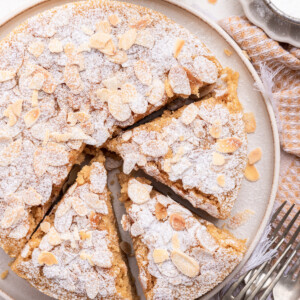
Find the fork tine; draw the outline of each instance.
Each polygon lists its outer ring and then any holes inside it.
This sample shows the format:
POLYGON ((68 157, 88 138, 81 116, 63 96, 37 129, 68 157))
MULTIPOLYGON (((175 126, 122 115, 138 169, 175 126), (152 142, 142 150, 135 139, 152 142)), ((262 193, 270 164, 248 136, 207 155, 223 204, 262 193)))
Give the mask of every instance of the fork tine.
POLYGON ((231 297, 229 296, 233 295, 234 290, 235 290, 244 279, 247 276, 248 272, 245 273, 245 274, 239 277, 237 281, 233 284, 231 286, 226 292, 223 296, 222 298, 231 297))
POLYGON ((280 212, 283 208, 287 202, 288 201, 284 201, 277 209, 273 215, 270 221, 270 223, 273 223, 273 220, 274 222, 280 212))
POLYGON ((261 297, 260 300, 265 300, 273 289, 276 284, 279 280, 283 274, 285 270, 288 266, 291 261, 296 254, 300 247, 300 243, 299 242, 296 248, 292 253, 281 269, 276 276, 272 282, 265 291, 261 297))
POLYGON ((296 271, 300 264, 300 256, 294 265, 293 265, 289 271, 288 270, 287 276, 293 276, 293 275, 296 271))
MULTIPOLYGON (((299 226, 286 246, 286 248, 284 252, 282 254, 277 260, 275 264, 274 264, 266 275, 259 283, 251 294, 249 298, 247 298, 247 300, 251 300, 255 298, 256 294, 258 293, 265 283, 268 280, 275 269, 280 263, 284 258, 292 246, 293 243, 297 237, 300 231, 300 226, 299 226)), ((297 247, 296 250, 299 246, 299 243, 297 247)), ((292 252, 294 253, 295 250, 292 252)), ((292 255, 294 256, 296 254, 292 255)), ((289 259, 288 260, 289 262, 289 259)), ((285 267, 285 264, 284 265, 285 267)))
POLYGON ((300 213, 300 210, 298 210, 298 211, 290 222, 289 224, 284 231, 282 235, 286 235, 290 230, 294 224, 298 217, 300 213))
POLYGON ((295 205, 294 203, 288 210, 285 215, 284 215, 282 219, 275 228, 272 234, 272 237, 276 236, 279 231, 287 218, 294 207, 295 205))

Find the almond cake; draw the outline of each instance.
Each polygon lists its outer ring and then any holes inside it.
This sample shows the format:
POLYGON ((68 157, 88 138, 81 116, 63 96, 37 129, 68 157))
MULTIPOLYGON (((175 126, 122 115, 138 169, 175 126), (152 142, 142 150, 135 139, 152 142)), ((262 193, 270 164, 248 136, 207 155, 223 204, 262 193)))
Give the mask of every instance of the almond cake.
POLYGON ((14 257, 18 255, 58 194, 71 168, 86 145, 100 147, 118 130, 134 123, 179 96, 187 98, 191 95, 199 95, 212 90, 217 83, 223 70, 217 60, 201 41, 188 31, 161 14, 146 8, 115 1, 93 0, 69 4, 49 10, 29 19, 18 27, 0 42, 0 211, 0 245, 9 255, 14 257))
POLYGON ((69 188, 63 199, 51 213, 41 224, 12 266, 12 270, 22 277, 26 279, 35 287, 47 295, 61 299, 135 299, 135 291, 131 284, 126 264, 120 252, 118 235, 109 195, 106 184, 107 176, 104 166, 104 157, 101 153, 89 166, 85 166, 79 173, 75 184, 69 188))
POLYGON ((139 269, 139 278, 147 299, 195 299, 206 293, 222 281, 237 265, 241 261, 245 248, 245 241, 236 239, 226 230, 219 229, 210 223, 194 215, 176 202, 154 190, 147 180, 143 178, 133 178, 121 173, 119 178, 122 187, 120 200, 125 203, 127 214, 123 215, 122 224, 124 230, 129 231, 132 237, 136 257, 139 269))
POLYGON ((241 111, 233 112, 227 103, 214 98, 210 98, 186 105, 173 113, 167 112, 161 117, 126 132, 107 143, 107 148, 119 154, 123 159, 123 173, 128 174, 136 167, 142 168, 148 174, 171 188, 181 196, 191 202, 193 206, 204 210, 216 218, 225 219, 229 216, 239 191, 243 177, 243 172, 247 162, 247 138, 244 128, 243 115, 241 111))

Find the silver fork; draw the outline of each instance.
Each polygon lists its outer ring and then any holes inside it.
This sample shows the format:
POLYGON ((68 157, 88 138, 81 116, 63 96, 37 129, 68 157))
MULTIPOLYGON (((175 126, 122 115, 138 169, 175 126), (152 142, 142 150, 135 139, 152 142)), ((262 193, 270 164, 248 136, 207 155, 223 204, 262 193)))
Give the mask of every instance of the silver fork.
MULTIPOLYGON (((263 291, 263 294, 258 298, 261 300, 265 300, 271 292, 286 270, 292 260, 298 252, 300 248, 300 243, 293 249, 292 247, 297 238, 300 231, 300 226, 298 226, 291 238, 286 244, 283 253, 277 258, 275 263, 271 266, 270 265, 271 260, 265 262, 261 266, 242 275, 227 291, 222 298, 222 300, 240 300, 244 299, 249 300, 253 300, 259 292, 263 291), (236 296, 233 296, 234 292, 245 279, 247 276, 247 283, 236 296), (268 266, 270 270, 266 270, 268 266)), ((291 213, 295 205, 292 205, 285 214, 281 220, 274 229, 271 238, 271 246, 275 246, 274 249, 279 249, 285 241, 286 237, 295 224, 300 214, 300 209, 295 215, 284 230, 282 234, 278 234, 284 223, 291 213)), ((278 215, 286 204, 285 201, 276 211, 272 217, 271 224, 275 221, 278 215)), ((296 266, 295 270, 297 270, 296 266)))

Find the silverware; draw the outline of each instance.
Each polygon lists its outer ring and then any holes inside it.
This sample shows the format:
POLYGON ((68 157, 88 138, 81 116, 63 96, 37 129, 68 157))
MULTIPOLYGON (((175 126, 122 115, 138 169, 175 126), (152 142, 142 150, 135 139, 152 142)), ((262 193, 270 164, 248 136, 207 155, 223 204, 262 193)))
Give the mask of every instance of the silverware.
MULTIPOLYGON (((272 291, 275 285, 279 282, 282 291, 284 289, 288 290, 288 285, 294 285, 293 280, 290 274, 298 270, 299 258, 297 263, 290 270, 287 277, 282 279, 282 276, 287 269, 290 263, 299 251, 300 247, 300 242, 293 248, 294 241, 296 241, 300 231, 300 226, 298 226, 289 241, 285 241, 288 234, 294 226, 297 227, 296 222, 299 218, 300 210, 297 212, 284 230, 282 234, 279 233, 288 217, 292 215, 292 211, 295 205, 292 205, 285 214, 280 221, 275 227, 271 235, 271 243, 270 247, 273 246, 277 251, 280 247, 284 252, 271 264, 273 259, 267 261, 257 268, 246 273, 239 278, 237 280, 228 290, 222 298, 224 300, 240 300, 244 299, 249 300, 253 300, 259 293, 263 293, 259 297, 260 300, 265 300, 272 291), (242 282, 246 283, 237 295, 233 296, 235 290, 239 287, 242 282)), ((271 220, 271 224, 275 221, 278 215, 286 204, 285 201, 277 210, 274 214, 271 220)), ((299 293, 297 298, 278 297, 281 300, 299 299, 299 293)))

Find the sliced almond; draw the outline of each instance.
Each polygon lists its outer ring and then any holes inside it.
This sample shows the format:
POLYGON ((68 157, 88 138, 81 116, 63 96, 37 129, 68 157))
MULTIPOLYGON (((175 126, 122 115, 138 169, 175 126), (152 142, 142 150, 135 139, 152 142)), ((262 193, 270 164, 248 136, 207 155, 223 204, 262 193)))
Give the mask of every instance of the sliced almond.
POLYGON ((26 190, 25 190, 20 194, 24 203, 30 206, 37 206, 41 204, 43 198, 34 188, 30 187, 26 190))
POLYGON ((72 197, 72 206, 76 213, 80 216, 86 216, 88 213, 88 209, 86 205, 83 200, 82 200, 78 197, 72 197))
POLYGON ((153 252, 153 257, 154 261, 156 264, 161 263, 169 259, 169 254, 167 250, 163 249, 154 249, 153 252))
POLYGON ((29 88, 35 90, 41 90, 43 86, 45 79, 43 74, 41 73, 36 73, 32 78, 32 79, 29 85, 29 88))
POLYGON ((185 70, 180 66, 175 66, 170 69, 168 76, 169 81, 173 91, 175 94, 184 95, 190 95, 191 93, 191 89, 189 79, 185 70))
POLYGON ((248 161, 250 165, 252 165, 259 161, 261 159, 262 155, 262 151, 260 147, 253 149, 248 155, 248 161))
POLYGON ((177 231, 180 231, 185 229, 185 219, 180 215, 176 213, 170 214, 169 221, 173 229, 177 231))
POLYGON ((107 21, 100 21, 100 22, 96 24, 96 30, 104 33, 110 34, 111 32, 111 27, 109 22, 107 21))
POLYGON ((159 140, 151 140, 144 142, 140 147, 141 152, 145 155, 153 157, 164 157, 167 153, 169 149, 168 145, 165 141, 159 140))
POLYGON ((121 94, 122 101, 124 104, 128 104, 131 103, 134 98, 137 97, 137 93, 136 89, 134 85, 130 83, 126 83, 121 86, 121 94))
POLYGON ((221 175, 218 175, 217 178, 217 183, 220 187, 224 187, 225 185, 225 177, 222 173, 221 175))
POLYGON ((15 224, 21 219, 25 212, 24 208, 23 206, 20 206, 16 207, 7 207, 4 213, 3 217, 1 221, 1 226, 4 230, 5 229, 9 228, 15 224))
POLYGON ((173 234, 172 239, 172 248, 175 250, 180 250, 180 242, 178 237, 178 233, 177 232, 173 234))
POLYGON ((63 46, 61 41, 55 38, 53 39, 51 39, 48 46, 50 52, 55 53, 59 53, 63 51, 63 46))
POLYGON ((167 216, 167 208, 159 202, 157 202, 155 206, 155 215, 158 220, 162 220, 166 218, 167 216))
POLYGON ((128 59, 126 52, 119 50, 114 54, 115 55, 107 56, 107 59, 112 62, 117 64, 121 64, 125 63, 128 59))
POLYGON ((245 129, 247 133, 251 133, 255 132, 256 128, 256 122, 254 114, 251 112, 247 112, 249 113, 244 113, 243 118, 244 123, 245 125, 245 129))
POLYGON ((36 108, 34 108, 25 114, 24 119, 26 127, 29 128, 37 121, 40 115, 40 110, 37 106, 36 108))
POLYGON ((90 52, 91 50, 89 43, 90 42, 87 42, 80 44, 77 49, 78 54, 79 53, 84 52, 90 52))
POLYGON ((120 22, 120 20, 117 14, 113 14, 109 16, 108 15, 108 19, 111 25, 113 26, 117 26, 120 22))
POLYGON ((81 27, 81 31, 87 35, 91 36, 92 34, 93 36, 94 32, 92 29, 85 25, 82 25, 81 27))
POLYGON ((192 104, 188 105, 183 111, 180 117, 181 122, 185 124, 185 125, 189 125, 190 124, 194 121, 198 114, 199 109, 198 108, 193 102, 192 104))
POLYGON ((210 135, 214 138, 220 138, 220 137, 222 133, 222 125, 220 121, 218 120, 216 121, 210 126, 209 131, 210 135))
POLYGON ((183 47, 185 43, 186 42, 182 39, 177 39, 175 44, 174 53, 174 57, 177 58, 183 47))
POLYGON ((117 51, 117 49, 113 41, 111 40, 109 40, 106 44, 104 48, 98 50, 104 54, 111 56, 112 56, 116 55, 117 51))
POLYGON ((17 100, 12 104, 10 105, 13 113, 18 117, 21 115, 22 109, 23 100, 17 100))
POLYGON ((156 78, 152 82, 150 94, 147 100, 148 100, 149 103, 153 105, 157 105, 163 99, 165 91, 165 87, 163 82, 160 79, 156 78))
POLYGON ((122 98, 117 94, 110 96, 108 102, 108 107, 109 111, 113 117, 117 120, 121 122, 123 122, 127 120, 131 117, 131 112, 130 108, 128 104, 124 104, 122 98))
POLYGON ((166 78, 165 83, 165 89, 166 93, 169 98, 172 98, 174 95, 172 88, 168 79, 169 78, 166 78))
POLYGON ((217 152, 213 152, 212 156, 213 154, 212 161, 213 165, 220 166, 224 165, 225 161, 225 159, 223 155, 217 152))
POLYGON ((29 52, 37 58, 41 55, 44 51, 45 46, 43 42, 39 41, 35 42, 34 42, 29 45, 28 50, 29 52))
POLYGON ((8 124, 10 127, 14 126, 17 122, 18 118, 16 116, 13 112, 11 106, 9 105, 7 109, 3 112, 3 116, 7 117, 8 119, 8 124))
POLYGON ((0 70, 0 82, 4 82, 12 79, 16 76, 16 73, 12 71, 6 70, 0 70))
POLYGON ((144 29, 146 30, 142 30, 138 31, 137 36, 135 42, 135 44, 145 47, 149 49, 152 49, 154 45, 155 41, 155 40, 149 29, 144 29))
POLYGON ((242 143, 242 142, 239 138, 235 137, 229 137, 231 138, 219 139, 217 141, 217 145, 216 150, 222 153, 232 153, 234 152, 241 147, 242 143))
POLYGON ((57 257, 52 253, 47 251, 43 251, 39 254, 38 259, 38 263, 41 265, 47 264, 45 265, 50 266, 57 264, 58 264, 58 262, 57 257))
POLYGON ((119 48, 125 50, 125 51, 131 48, 131 47, 134 43, 136 39, 137 33, 136 29, 130 29, 120 36, 119 37, 119 48))
POLYGON ((115 95, 114 91, 112 91, 106 88, 101 88, 96 91, 97 98, 101 100, 102 103, 107 102, 109 101, 111 96, 115 95))
POLYGON ((198 275, 200 271, 199 263, 193 258, 180 251, 176 250, 173 250, 171 254, 171 259, 174 264, 178 269, 180 272, 189 277, 194 277, 198 275))
POLYGON ((51 226, 49 222, 45 221, 41 223, 40 228, 44 233, 48 233, 50 229, 51 226))
POLYGON ((254 165, 250 165, 248 162, 244 172, 244 175, 247 180, 253 182, 257 181, 260 177, 259 173, 255 166, 254 165))
POLYGON ((110 34, 99 31, 100 32, 98 32, 91 36, 90 41, 90 46, 91 48, 100 49, 104 48, 108 41, 112 38, 110 34))
POLYGON ((78 67, 75 65, 66 65, 66 66, 64 70, 64 80, 67 86, 69 87, 73 94, 79 94, 84 88, 83 83, 80 76, 78 67))
POLYGON ((37 107, 38 105, 38 90, 34 90, 32 93, 32 97, 31 102, 32 107, 37 107))
POLYGON ((55 246, 61 244, 62 241, 60 236, 58 232, 56 231, 54 227, 52 227, 48 233, 47 236, 48 241, 50 245, 55 246))
POLYGON ((134 18, 130 20, 130 27, 133 28, 140 30, 144 29, 152 23, 152 19, 151 19, 150 15, 147 14, 138 19, 134 18))
POLYGON ((142 204, 150 200, 150 192, 152 188, 150 185, 144 184, 134 179, 135 180, 130 180, 128 186, 128 195, 131 200, 136 204, 142 204))
POLYGON ((56 211, 55 216, 59 218, 66 214, 71 208, 72 201, 71 203, 71 201, 72 199, 67 201, 67 198, 64 202, 60 203, 56 211))
POLYGON ((81 230, 79 233, 81 240, 86 240, 91 239, 92 235, 91 232, 88 232, 81 230))
POLYGON ((151 70, 148 64, 143 60, 140 60, 134 63, 134 69, 136 77, 145 85, 146 85, 150 86, 152 81, 152 75, 151 70))

